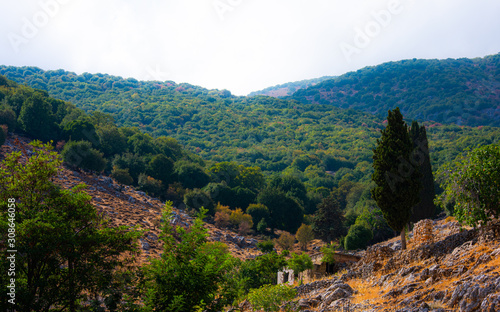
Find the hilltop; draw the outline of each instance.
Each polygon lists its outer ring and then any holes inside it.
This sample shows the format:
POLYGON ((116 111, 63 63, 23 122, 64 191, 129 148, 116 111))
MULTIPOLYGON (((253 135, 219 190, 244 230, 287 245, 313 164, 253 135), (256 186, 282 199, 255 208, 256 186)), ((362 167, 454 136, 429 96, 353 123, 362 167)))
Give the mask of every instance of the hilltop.
POLYGON ((257 91, 252 92, 247 95, 249 96, 264 95, 268 96, 277 97, 283 97, 290 96, 298 90, 306 88, 310 86, 313 86, 323 81, 330 79, 335 78, 334 76, 324 76, 319 78, 309 79, 281 84, 270 87, 257 91))
POLYGON ((403 114, 408 118, 426 121, 435 121, 441 123, 453 123, 459 125, 480 126, 500 126, 500 53, 482 58, 468 59, 424 60, 420 59, 406 60, 385 63, 377 66, 366 67, 355 72, 351 72, 340 76, 297 91, 290 98, 305 103, 329 104, 338 107, 355 109, 385 117, 388 110, 399 106, 403 114))

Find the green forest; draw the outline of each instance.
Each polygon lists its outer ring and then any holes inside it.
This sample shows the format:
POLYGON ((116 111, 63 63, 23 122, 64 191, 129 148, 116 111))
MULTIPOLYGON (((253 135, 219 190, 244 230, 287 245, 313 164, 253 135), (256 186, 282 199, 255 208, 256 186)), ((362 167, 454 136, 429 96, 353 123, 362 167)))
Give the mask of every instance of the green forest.
MULTIPOLYGON (((313 265, 308 255, 288 252, 296 238, 304 250, 314 237, 329 243, 322 250, 327 256, 336 249, 357 250, 404 232, 407 224, 445 212, 474 225, 482 215, 483 207, 471 217, 467 202, 475 204, 476 195, 460 194, 466 182, 459 174, 449 175, 460 167, 474 180, 482 167, 470 165, 488 161, 494 175, 498 167, 487 155, 497 155, 500 136, 498 125, 498 56, 483 59, 431 61, 417 60, 383 64, 322 82, 298 91, 286 99, 264 96, 236 97, 226 90, 209 90, 196 86, 171 82, 147 82, 101 74, 77 74, 61 70, 46 71, 33 67, 0 67, 0 104, 0 144, 4 143, 9 133, 17 133, 35 140, 32 154, 25 164, 20 163, 21 152, 12 153, 2 160, 0 190, 3 219, 0 226, 6 234, 9 223, 6 212, 12 198, 19 198, 19 245, 21 257, 36 260, 23 262, 20 303, 27 310, 49 310, 54 307, 69 311, 104 302, 109 311, 216 311, 247 298, 256 306, 266 307, 266 294, 290 299, 296 295, 291 288, 275 288, 275 272, 286 265, 300 273, 313 265), (189 231, 162 221, 164 254, 141 268, 128 267, 128 258, 118 260, 117 255, 137 254, 140 229, 108 228, 106 218, 97 214, 82 186, 64 191, 52 181, 62 163, 70 169, 111 176, 116 180, 166 202, 162 220, 170 219, 173 205, 197 217, 189 231), (257 235, 263 255, 246 261, 234 258, 223 244, 209 241, 202 222, 210 222, 221 228, 229 228, 243 235, 257 235), (417 164, 407 187, 401 189, 401 201, 409 199, 404 215, 395 219, 387 195, 389 188, 382 174, 389 171, 401 173, 400 158, 417 164), (440 119, 440 112, 449 117, 457 100, 478 103, 455 119, 440 119), (342 98, 340 86, 349 90, 348 106, 329 98, 333 93, 342 98), (375 81, 384 81, 393 86, 375 89, 375 81), (464 83, 480 93, 457 87, 464 83)), ((497 195, 486 192, 487 210, 496 213, 497 195)), ((7 267, 7 258, 3 255, 0 265, 7 267)))

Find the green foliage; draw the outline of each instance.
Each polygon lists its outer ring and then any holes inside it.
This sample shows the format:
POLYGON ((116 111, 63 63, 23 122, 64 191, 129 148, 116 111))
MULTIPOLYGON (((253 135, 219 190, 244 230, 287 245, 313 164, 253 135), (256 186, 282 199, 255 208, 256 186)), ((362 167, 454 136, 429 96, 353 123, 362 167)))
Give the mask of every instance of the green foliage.
POLYGON ((258 224, 263 220, 267 223, 266 219, 268 221, 270 216, 268 208, 265 205, 261 204, 249 204, 246 210, 246 213, 252 216, 252 219, 255 227, 258 224))
MULTIPOLYGON (((15 239, 16 259, 16 309, 22 311, 46 311, 53 309, 73 311, 80 310, 84 302, 93 297, 102 296, 107 302, 110 295, 108 291, 119 283, 117 272, 125 272, 129 258, 122 257, 124 252, 137 254, 137 242, 141 232, 125 227, 111 227, 109 223, 95 208, 91 203, 91 197, 84 191, 85 185, 81 184, 71 189, 64 190, 52 182, 58 174, 58 168, 61 164, 60 156, 51 150, 52 146, 33 141, 32 146, 34 154, 30 157, 19 152, 10 153, 2 162, 0 169, 0 228, 3 233, 8 233, 9 221, 8 204, 14 210, 16 235, 15 239), (15 199, 15 203, 11 203, 11 198, 15 199), (22 163, 21 157, 27 161, 22 163)), ((0 266, 6 272, 9 263, 7 259, 7 240, 0 242, 0 266)), ((8 296, 1 296, 0 304, 4 312, 13 306, 7 303, 8 296)), ((0 276, 2 285, 7 285, 7 273, 0 276)), ((124 286, 115 296, 121 297, 125 290, 124 286)))
POLYGON ((116 155, 113 161, 113 166, 122 169, 128 169, 130 175, 136 183, 137 182, 140 174, 146 171, 146 162, 144 158, 136 154, 126 153, 121 155, 116 155))
POLYGON ((258 222, 257 227, 257 232, 262 233, 266 233, 268 228, 268 225, 264 217, 258 222))
MULTIPOLYGON (((420 175, 418 167, 414 167, 410 158, 413 148, 412 142, 408 132, 408 129, 398 108, 388 113, 388 126, 383 130, 381 139, 377 140, 377 147, 374 149, 373 162, 374 171, 372 178, 376 185, 372 191, 372 195, 377 204, 381 209, 385 219, 390 227, 396 231, 403 233, 405 226, 410 221, 412 207, 419 202, 419 193, 421 188, 420 175)), ((402 233, 402 247, 404 251, 406 244, 404 240, 404 236, 402 233)))
POLYGON ((323 255, 322 262, 325 263, 332 265, 335 263, 335 253, 340 246, 336 243, 333 243, 329 244, 322 246, 320 250, 323 255))
POLYGON ((183 160, 181 161, 177 161, 174 166, 174 172, 176 176, 178 181, 181 182, 184 187, 192 189, 196 188, 200 188, 204 186, 209 182, 210 178, 207 173, 205 173, 204 169, 198 165, 183 160))
POLYGON ((99 149, 103 152, 106 157, 110 157, 114 155, 124 153, 127 149, 127 142, 125 137, 116 126, 112 125, 105 125, 97 128, 96 132, 99 138, 99 149))
POLYGON ((0 146, 1 146, 5 143, 7 135, 5 130, 4 132, 4 130, 3 125, 0 125, 0 146))
POLYGON ((52 113, 51 107, 47 100, 39 93, 34 93, 31 97, 27 98, 23 104, 19 116, 18 120, 22 130, 26 132, 27 134, 45 141, 59 137, 59 128, 55 122, 55 119, 52 113))
POLYGON ((84 140, 92 143, 93 147, 99 147, 99 137, 98 137, 94 126, 89 119, 80 119, 72 121, 65 125, 64 130, 67 139, 74 141, 80 141, 84 140))
POLYGON ((363 222, 359 223, 356 223, 352 226, 350 228, 347 235, 344 240, 344 246, 346 250, 362 249, 366 247, 369 241, 373 238, 373 234, 371 230, 367 224, 363 222))
POLYGON ((147 193, 151 196, 154 196, 159 197, 161 194, 163 190, 163 186, 161 181, 153 178, 143 173, 139 175, 138 182, 139 189, 147 193))
POLYGON ((345 220, 344 216, 340 208, 339 202, 336 197, 331 195, 322 200, 321 204, 318 206, 318 210, 313 219, 312 229, 317 237, 328 242, 330 242, 341 236, 345 235, 346 230, 343 224, 345 220))
POLYGON ((478 147, 469 152, 465 155, 457 157, 457 159, 443 168, 439 173, 444 181, 442 187, 446 190, 440 200, 447 198, 455 201, 455 205, 454 209, 457 220, 472 226, 489 221, 493 218, 498 218, 500 211, 499 205, 500 199, 500 144, 489 145, 478 147))
POLYGON ((215 204, 207 193, 199 189, 194 189, 187 192, 184 196, 184 203, 188 209, 192 209, 196 211, 200 211, 202 207, 206 209, 209 215, 214 215, 215 211, 215 204))
POLYGON ((268 240, 257 243, 257 247, 264 253, 269 253, 273 252, 274 248, 274 242, 271 240, 268 240))
POLYGON ((288 263, 288 267, 294 271, 295 276, 297 276, 302 272, 306 270, 313 269, 313 263, 311 259, 308 254, 304 253, 299 254, 295 253, 292 253, 290 258, 287 263, 288 263))
POLYGON ((302 249, 306 250, 307 248, 307 244, 314 239, 314 233, 310 225, 302 224, 297 231, 295 235, 298 241, 302 248, 302 249))
POLYGON ((286 250, 293 250, 294 245, 295 241, 295 237, 291 234, 285 231, 284 232, 283 231, 277 240, 276 238, 276 243, 283 251, 286 250))
POLYGON ((133 183, 133 179, 130 175, 128 169, 122 169, 115 166, 112 171, 111 174, 112 177, 118 182, 126 185, 130 185, 133 183))
POLYGON ((267 284, 277 284, 276 276, 277 272, 287 265, 287 263, 283 255, 279 255, 275 252, 269 252, 255 258, 247 260, 241 263, 239 279, 243 281, 242 288, 245 293, 246 293, 252 289, 255 289, 267 284))
POLYGON ((500 53, 482 58, 468 59, 422 60, 413 59, 386 63, 376 66, 366 67, 360 70, 348 73, 333 79, 327 80, 305 89, 298 90, 291 98, 306 103, 328 104, 344 108, 349 108, 382 115, 388 110, 399 106, 409 118, 431 120, 441 123, 451 123, 473 126, 485 125, 498 126, 498 116, 492 118, 487 112, 497 107, 497 102, 486 93, 477 93, 477 89, 493 90, 492 86, 498 82, 500 78, 496 70, 500 63, 500 53))
MULTIPOLYGON (((292 300, 297 295, 297 291, 293 288, 286 285, 266 285, 256 289, 251 290, 248 295, 248 299, 254 309, 260 309, 264 311, 280 311, 280 307, 287 301, 292 300)), ((295 309, 288 308, 284 311, 295 311, 295 309)))
POLYGON ((424 126, 419 126, 418 122, 413 121, 411 126, 410 133, 413 144, 413 148, 412 157, 416 166, 419 166, 419 170, 421 173, 421 182, 422 188, 419 195, 420 199, 419 203, 412 208, 411 222, 415 223, 424 219, 431 219, 435 214, 436 208, 434 204, 435 191, 434 186, 434 179, 430 159, 428 142, 426 130, 424 126))
POLYGON ((162 181, 167 186, 172 180, 173 173, 174 163, 171 159, 162 154, 158 154, 153 157, 149 163, 147 167, 147 171, 150 176, 156 179, 162 181))
POLYGON ((281 229, 290 232, 295 232, 301 224, 303 220, 303 210, 299 203, 293 198, 284 193, 281 189, 268 187, 259 193, 258 198, 258 202, 268 207, 270 216, 270 223, 271 227, 281 229))
POLYGON ((93 148, 91 143, 87 141, 70 141, 65 145, 63 150, 61 154, 65 163, 72 166, 84 169, 96 171, 100 172, 104 169, 106 165, 106 161, 103 157, 103 154, 97 150, 93 148))
POLYGON ((147 290, 145 298, 145 304, 148 309, 160 311, 196 311, 201 308, 207 311, 219 311, 234 300, 236 295, 235 282, 235 260, 230 254, 224 244, 216 242, 207 242, 207 231, 203 226, 203 220, 205 216, 206 210, 202 208, 189 231, 182 227, 173 228, 170 223, 172 216, 171 202, 167 202, 163 214, 164 223, 162 230, 162 240, 164 244, 164 251, 160 259, 152 259, 150 265, 145 267, 146 286, 147 290), (180 241, 176 243, 175 235, 179 237, 180 241))
POLYGON ((16 129, 17 121, 16 115, 12 108, 7 106, 7 107, 0 108, 0 125, 7 125, 9 131, 13 132, 16 129))

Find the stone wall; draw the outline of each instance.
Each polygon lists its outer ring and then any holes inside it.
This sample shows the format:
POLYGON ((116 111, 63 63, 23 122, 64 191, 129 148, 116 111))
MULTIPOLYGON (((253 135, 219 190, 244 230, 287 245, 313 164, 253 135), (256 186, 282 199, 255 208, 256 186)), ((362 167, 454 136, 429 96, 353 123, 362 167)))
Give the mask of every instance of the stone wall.
POLYGON ((433 228, 433 221, 428 219, 425 219, 420 221, 414 225, 413 234, 413 242, 414 246, 427 245, 432 244, 434 241, 433 228))

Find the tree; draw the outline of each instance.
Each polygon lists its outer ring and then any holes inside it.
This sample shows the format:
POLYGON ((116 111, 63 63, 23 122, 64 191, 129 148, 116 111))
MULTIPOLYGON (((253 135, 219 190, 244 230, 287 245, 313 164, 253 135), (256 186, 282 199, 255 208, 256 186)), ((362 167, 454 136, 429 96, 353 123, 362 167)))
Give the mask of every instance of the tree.
POLYGON ((410 134, 413 144, 413 151, 412 156, 415 163, 420 166, 422 188, 419 195, 421 201, 413 207, 411 221, 414 223, 424 219, 429 219, 433 217, 435 213, 435 208, 434 199, 435 195, 434 184, 434 178, 431 165, 426 130, 424 126, 419 126, 417 121, 413 121, 411 125, 410 134))
POLYGON ((260 250, 264 253, 270 253, 274 251, 274 244, 272 240, 265 240, 267 241, 259 242, 257 245, 260 250))
POLYGON ((200 211, 202 207, 207 209, 209 215, 214 215, 215 211, 215 207, 214 203, 208 194, 203 191, 199 189, 194 189, 187 192, 184 196, 184 203, 188 209, 192 209, 196 211, 200 211))
POLYGON ((64 162, 72 166, 77 167, 84 169, 98 171, 98 172, 103 171, 106 165, 106 161, 103 157, 102 153, 93 148, 91 143, 87 141, 71 141, 65 144, 62 155, 64 162))
POLYGON ((444 190, 441 200, 447 197, 448 200, 455 201, 454 211, 458 221, 463 222, 471 226, 486 222, 500 216, 500 145, 497 143, 476 148, 464 155, 458 156, 455 161, 444 166, 438 173, 445 180, 442 186, 444 190))
POLYGON ((406 249, 405 228, 410 219, 412 208, 419 202, 419 193, 421 188, 419 171, 410 162, 410 157, 413 149, 413 145, 408 132, 408 129, 398 108, 388 112, 388 124, 386 128, 382 130, 382 137, 377 140, 377 145, 374 150, 373 159, 374 172, 372 178, 376 185, 372 191, 372 196, 380 208, 389 226, 396 231, 401 233, 401 238, 402 250, 406 249))
POLYGON ((174 165, 174 171, 176 176, 179 182, 181 182, 184 187, 193 189, 196 188, 201 188, 210 182, 210 178, 207 173, 205 173, 204 169, 194 163, 190 163, 186 161, 177 161, 174 165))
POLYGON ((262 190, 258 196, 258 202, 268 207, 270 215, 270 221, 269 225, 273 228, 281 229, 290 232, 296 232, 303 220, 303 210, 299 203, 295 199, 288 196, 281 189, 269 188, 262 190))
POLYGON ((148 193, 148 195, 153 196, 160 196, 161 192, 163 188, 162 182, 144 174, 140 174, 138 180, 138 185, 141 191, 148 193))
MULTIPOLYGON (((298 292, 293 288, 289 286, 285 285, 265 285, 261 287, 256 289, 252 289, 248 295, 248 299, 254 309, 258 309, 263 311, 267 311, 271 312, 276 311, 281 311, 282 307, 284 303, 291 300, 295 298, 298 292)), ((295 309, 289 309, 285 308, 285 311, 295 311, 295 309)))
MULTIPOLYGON (((145 269, 146 283, 147 292, 145 298, 145 305, 150 309, 158 311, 198 311, 200 308, 207 311, 219 311, 234 300, 236 295, 235 260, 227 250, 227 246, 221 243, 207 241, 207 229, 203 227, 206 210, 201 209, 189 230, 179 226, 175 230, 169 222, 163 222, 162 235, 163 247, 164 251, 160 259, 153 259, 145 269), (176 235, 181 240, 176 242, 176 235)), ((163 214, 163 220, 172 220, 172 203, 167 201, 163 214)))
POLYGON ((108 157, 125 152, 127 148, 127 141, 124 135, 119 130, 116 126, 112 125, 105 125, 97 128, 96 132, 99 138, 99 149, 103 152, 106 157, 108 157))
POLYGON ((59 127, 55 124, 55 120, 51 110, 51 106, 40 93, 36 92, 24 101, 20 112, 18 121, 21 127, 27 134, 45 141, 52 139, 56 139, 59 135, 59 127))
POLYGON ((347 235, 344 240, 344 246, 346 250, 362 249, 366 247, 369 241, 373 238, 373 234, 371 230, 367 224, 363 222, 359 223, 356 223, 352 226, 350 228, 347 235))
POLYGON ((318 210, 316 214, 313 218, 313 222, 312 227, 315 235, 325 241, 330 242, 339 237, 345 235, 346 230, 343 224, 345 220, 344 216, 339 206, 338 200, 332 195, 322 200, 321 204, 318 206, 318 210))
POLYGON ((302 249, 307 250, 307 244, 314 239, 314 234, 312 229, 310 225, 302 224, 297 231, 296 236, 296 237, 302 248, 302 249))
POLYGON ((93 147, 99 147, 99 138, 97 134, 94 126, 87 117, 86 119, 81 119, 72 121, 65 125, 64 130, 66 137, 73 141, 79 141, 83 140, 88 141, 92 143, 93 147))
POLYGON ((284 233, 283 231, 277 240, 276 238, 276 244, 283 250, 293 250, 294 245, 295 241, 295 237, 291 234, 288 232, 284 231, 284 233))
POLYGON ((253 223, 255 227, 263 220, 265 220, 265 223, 267 219, 268 221, 270 216, 268 208, 265 205, 261 204, 251 204, 246 208, 246 213, 252 216, 253 223))
MULTIPOLYGON (((128 261, 123 253, 137 254, 137 242, 141 232, 124 226, 111 227, 108 220, 91 205, 91 197, 84 191, 85 185, 81 184, 71 189, 65 190, 53 182, 58 173, 62 161, 49 144, 43 145, 36 141, 32 143, 34 154, 30 157, 20 152, 13 152, 4 159, 0 167, 0 230, 4 233, 8 233, 9 223, 15 223, 16 238, 9 244, 15 244, 16 254, 16 311, 46 311, 53 309, 68 311, 80 310, 82 303, 89 300, 89 296, 103 296, 115 281, 117 272, 125 270, 128 261), (8 222, 9 211, 16 218, 8 222)), ((6 272, 8 249, 6 239, 0 242, 0 267, 6 272)), ((0 304, 4 311, 13 306, 5 301, 7 296, 3 295, 0 300, 0 304)), ((0 276, 2 285, 7 285, 6 274, 0 276)))
POLYGON ((128 168, 126 169, 122 169, 115 166, 114 166, 112 170, 111 176, 117 181, 120 183, 127 185, 131 185, 133 182, 133 178, 130 176, 128 168))
POLYGON ((294 253, 291 254, 291 258, 288 261, 288 267, 294 271, 294 274, 297 278, 299 274, 300 273, 306 270, 311 269, 313 268, 313 264, 311 259, 308 254, 304 252, 300 254, 294 253))
POLYGON ((171 180, 173 174, 174 162, 169 158, 161 154, 158 154, 153 157, 149 163, 147 169, 150 176, 158 180, 161 180, 167 186, 171 180))
POLYGON ((116 155, 113 161, 113 166, 122 169, 128 169, 130 175, 137 184, 138 178, 141 173, 145 172, 146 168, 146 163, 144 158, 136 154, 127 153, 120 155, 116 155))

